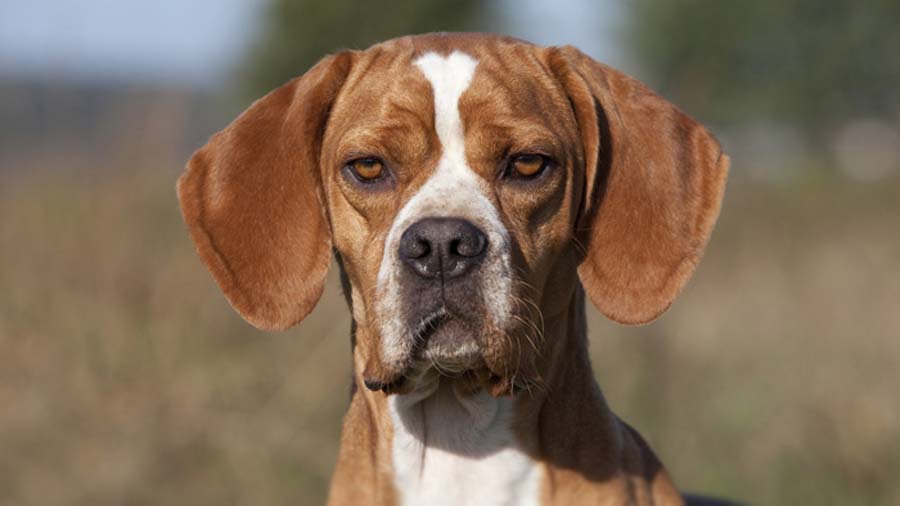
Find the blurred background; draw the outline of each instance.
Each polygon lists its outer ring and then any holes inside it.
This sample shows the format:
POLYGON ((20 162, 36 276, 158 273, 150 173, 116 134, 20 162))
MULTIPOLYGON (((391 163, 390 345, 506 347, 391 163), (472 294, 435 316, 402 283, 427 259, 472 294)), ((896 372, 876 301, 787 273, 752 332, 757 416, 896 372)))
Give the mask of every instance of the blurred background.
POLYGON ((437 30, 478 30, 512 34, 540 44, 570 44, 641 79, 712 128, 734 160, 720 221, 694 279, 667 314, 647 327, 621 327, 590 311, 591 347, 596 373, 613 408, 643 433, 683 488, 768 505, 822 504, 900 505, 900 99, 900 2, 889 0, 628 1, 526 1, 172 0, 35 0, 0 2, 0 505, 321 504, 334 462, 350 382, 349 321, 334 275, 316 312, 295 329, 274 335, 253 330, 230 309, 196 256, 180 217, 173 185, 189 155, 254 99, 336 49, 363 47, 397 35, 437 30))

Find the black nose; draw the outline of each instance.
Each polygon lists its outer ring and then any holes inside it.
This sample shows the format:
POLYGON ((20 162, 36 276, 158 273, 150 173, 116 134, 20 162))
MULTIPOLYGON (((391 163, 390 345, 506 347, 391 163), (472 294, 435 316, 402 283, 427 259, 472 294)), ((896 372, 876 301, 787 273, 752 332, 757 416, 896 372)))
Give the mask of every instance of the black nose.
POLYGON ((410 226, 402 235, 399 247, 400 258, 420 277, 449 279, 463 275, 482 260, 487 250, 487 239, 483 232, 471 223, 465 220, 456 218, 426 218, 410 226))

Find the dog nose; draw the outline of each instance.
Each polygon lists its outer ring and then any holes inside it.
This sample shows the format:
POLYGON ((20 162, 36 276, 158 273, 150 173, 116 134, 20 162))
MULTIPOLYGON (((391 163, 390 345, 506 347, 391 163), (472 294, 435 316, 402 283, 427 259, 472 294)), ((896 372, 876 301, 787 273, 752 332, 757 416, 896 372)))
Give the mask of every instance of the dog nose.
POLYGON ((449 279, 463 275, 482 260, 486 253, 488 241, 484 233, 469 221, 457 218, 426 218, 411 225, 401 236, 399 251, 400 258, 418 275, 425 278, 438 278, 449 279))

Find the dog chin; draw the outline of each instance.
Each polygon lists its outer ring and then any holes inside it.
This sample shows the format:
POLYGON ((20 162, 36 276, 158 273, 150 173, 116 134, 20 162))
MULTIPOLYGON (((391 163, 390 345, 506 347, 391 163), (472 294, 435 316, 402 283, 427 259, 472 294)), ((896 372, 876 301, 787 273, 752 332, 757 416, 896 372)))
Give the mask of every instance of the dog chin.
POLYGON ((420 332, 417 345, 417 356, 415 361, 419 367, 434 368, 441 374, 450 375, 462 373, 480 366, 483 362, 481 351, 476 335, 465 322, 445 314, 440 314, 435 317, 430 318, 425 332, 420 332))

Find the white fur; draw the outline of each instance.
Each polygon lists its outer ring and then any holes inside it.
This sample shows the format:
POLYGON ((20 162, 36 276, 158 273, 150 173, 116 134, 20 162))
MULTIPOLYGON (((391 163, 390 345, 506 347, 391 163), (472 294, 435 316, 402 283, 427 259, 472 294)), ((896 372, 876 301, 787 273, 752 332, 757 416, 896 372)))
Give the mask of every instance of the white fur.
POLYGON ((463 126, 458 107, 459 98, 468 88, 478 63, 469 55, 454 50, 448 57, 429 52, 414 62, 431 84, 434 97, 435 129, 442 148, 442 154, 435 171, 429 179, 401 209, 395 218, 387 238, 377 281, 378 304, 376 311, 382 334, 382 359, 387 367, 398 367, 406 361, 414 340, 410 329, 406 328, 396 312, 401 305, 398 272, 403 266, 397 254, 398 242, 403 232, 412 224, 426 217, 459 217, 469 220, 484 231, 488 239, 489 251, 480 279, 484 305, 494 327, 502 327, 510 317, 510 300, 502 295, 510 292, 511 278, 508 232, 502 222, 496 207, 486 196, 485 181, 468 166, 465 157, 465 143, 463 126))
POLYGON ((473 395, 462 394, 432 378, 428 387, 413 394, 390 397, 389 407, 394 429, 392 453, 393 470, 401 504, 405 506, 463 506, 467 505, 504 506, 537 506, 542 472, 539 463, 532 459, 519 448, 510 427, 513 417, 513 400, 509 398, 493 398, 483 390, 473 395))
MULTIPOLYGON (((395 481, 403 506, 519 505, 530 506, 538 503, 541 466, 521 450, 511 429, 514 401, 508 398, 496 399, 485 392, 463 395, 444 385, 434 371, 425 371, 423 377, 415 380, 417 387, 412 394, 390 396, 389 406, 394 428, 392 458, 395 481)), ((446 56, 428 52, 414 62, 431 84, 434 96, 435 128, 442 147, 442 154, 434 173, 398 213, 388 234, 377 280, 378 303, 376 311, 382 334, 382 358, 386 365, 396 367, 407 361, 414 338, 397 313, 402 303, 397 272, 404 267, 397 255, 399 237, 410 225, 426 217, 460 217, 468 220, 483 230, 488 239, 489 250, 478 280, 491 326, 504 327, 511 314, 509 298, 511 279, 509 235, 500 218, 498 210, 487 196, 487 183, 466 164, 463 124, 458 109, 458 101, 471 82, 477 63, 471 56, 455 51, 446 56)))

